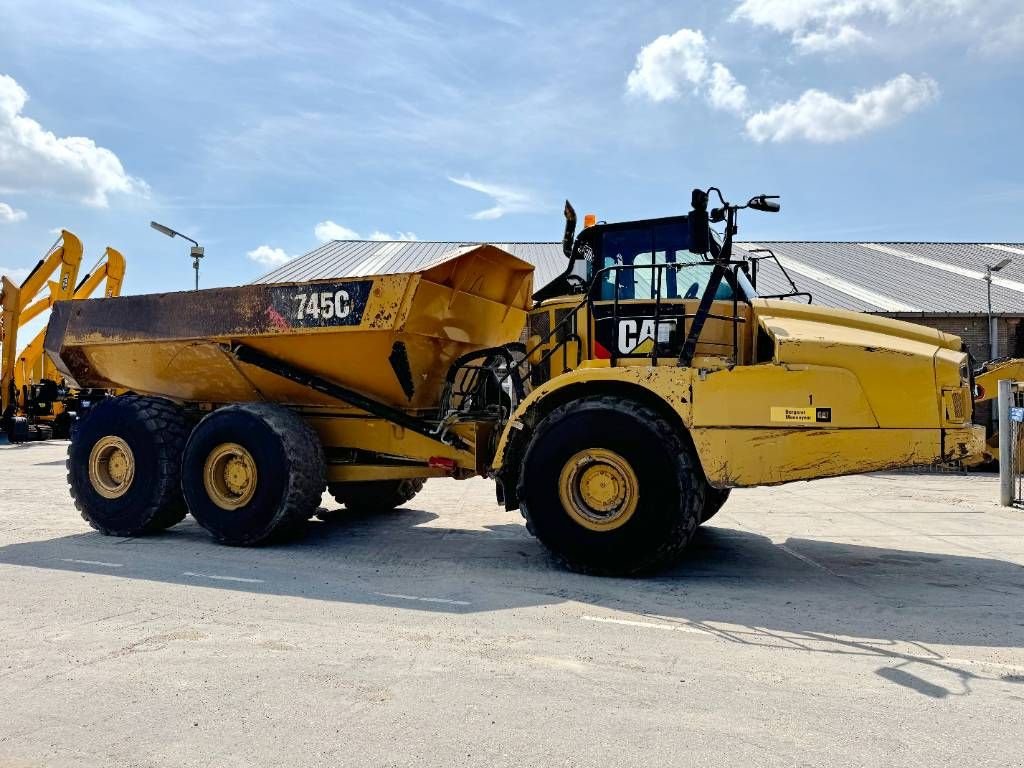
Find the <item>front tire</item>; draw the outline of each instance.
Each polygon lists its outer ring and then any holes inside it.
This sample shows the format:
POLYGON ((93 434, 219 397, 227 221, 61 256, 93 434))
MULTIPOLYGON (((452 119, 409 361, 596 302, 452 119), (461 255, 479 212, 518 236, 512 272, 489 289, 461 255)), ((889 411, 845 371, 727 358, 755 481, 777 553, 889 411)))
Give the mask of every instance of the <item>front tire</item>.
POLYGON ((194 430, 186 446, 182 466, 182 485, 189 509, 196 521, 210 532, 219 543, 238 546, 252 546, 266 541, 276 534, 307 521, 317 511, 326 482, 323 450, 316 433, 295 413, 283 407, 264 404, 239 404, 220 408, 204 418, 194 430))
POLYGON ((595 574, 630 575, 655 570, 675 560, 692 538, 704 505, 705 482, 691 443, 671 422, 648 406, 619 398, 604 396, 576 400, 553 410, 538 426, 525 455, 519 489, 520 506, 530 531, 558 558, 572 570, 595 574))
POLYGON ((705 523, 720 511, 730 496, 731 489, 718 489, 708 486, 705 492, 705 501, 700 520, 701 524, 705 523))
POLYGON ((107 535, 134 536, 160 531, 178 522, 187 514, 180 489, 180 463, 189 427, 181 409, 172 402, 158 398, 125 395, 106 400, 97 406, 88 419, 76 427, 76 438, 68 447, 67 470, 71 496, 82 516, 93 528, 107 535))

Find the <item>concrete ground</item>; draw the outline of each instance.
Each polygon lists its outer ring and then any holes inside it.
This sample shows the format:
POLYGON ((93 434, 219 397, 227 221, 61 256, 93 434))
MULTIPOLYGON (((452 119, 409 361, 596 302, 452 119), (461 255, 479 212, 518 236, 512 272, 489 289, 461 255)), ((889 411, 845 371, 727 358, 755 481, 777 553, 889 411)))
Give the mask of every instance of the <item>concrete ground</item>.
POLYGON ((64 488, 63 443, 0 447, 0 766, 612 766, 727 765, 750 766, 1024 765, 1024 512, 1000 509, 993 476, 877 475, 739 492, 699 535, 685 564, 654 579, 622 580, 583 577, 561 571, 526 533, 519 518, 497 507, 488 482, 431 481, 408 508, 388 515, 311 523, 303 539, 259 550, 218 547, 190 520, 155 538, 113 539, 92 532, 77 515, 64 488))

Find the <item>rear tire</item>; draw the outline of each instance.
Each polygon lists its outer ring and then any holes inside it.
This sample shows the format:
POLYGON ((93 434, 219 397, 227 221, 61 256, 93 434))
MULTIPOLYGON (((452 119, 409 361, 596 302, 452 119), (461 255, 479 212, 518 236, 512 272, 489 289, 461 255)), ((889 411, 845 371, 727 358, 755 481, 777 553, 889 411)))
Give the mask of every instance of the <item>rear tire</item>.
POLYGON ((162 530, 180 521, 187 514, 180 490, 180 462, 188 431, 185 416, 178 406, 168 400, 132 395, 106 399, 97 406, 87 421, 77 426, 75 440, 68 447, 67 470, 71 496, 82 516, 93 528, 108 536, 137 536, 162 530))
POLYGON ((691 443, 673 424, 648 406, 617 397, 601 396, 574 401, 553 410, 538 426, 525 455, 518 494, 528 529, 560 560, 572 570, 604 575, 629 575, 652 571, 675 560, 690 540, 698 524, 706 485, 691 443))
POLYGON ((708 486, 705 492, 705 502, 700 520, 701 524, 705 523, 717 514, 727 501, 731 493, 731 489, 718 489, 708 486))
POLYGON ((390 511, 412 500, 423 488, 426 480, 422 478, 409 479, 332 483, 328 485, 328 491, 339 504, 354 512, 363 514, 390 511))
POLYGON ((36 424, 29 426, 29 442, 37 442, 49 440, 53 438, 53 428, 47 424, 36 424))
POLYGON ((54 420, 52 424, 52 437, 55 439, 70 439, 71 434, 76 418, 69 412, 65 411, 58 415, 54 420))
POLYGON ((6 435, 10 444, 20 444, 30 441, 30 428, 27 418, 13 415, 11 415, 7 422, 5 429, 6 435))
POLYGON ((182 465, 182 485, 189 509, 197 522, 209 531, 219 543, 237 546, 257 545, 306 521, 316 513, 326 484, 324 454, 317 435, 297 414, 281 406, 262 404, 239 404, 220 408, 204 418, 194 430, 185 449, 182 465))

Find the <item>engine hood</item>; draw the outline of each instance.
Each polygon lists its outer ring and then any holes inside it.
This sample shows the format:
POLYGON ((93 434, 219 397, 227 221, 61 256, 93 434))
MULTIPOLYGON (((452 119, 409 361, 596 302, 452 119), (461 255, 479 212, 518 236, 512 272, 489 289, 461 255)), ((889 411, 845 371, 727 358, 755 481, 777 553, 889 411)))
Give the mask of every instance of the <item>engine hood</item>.
POLYGON ((962 380, 966 360, 960 337, 911 323, 837 309, 777 300, 758 299, 753 302, 761 335, 766 333, 772 342, 772 362, 792 369, 813 366, 823 366, 845 370, 854 374, 881 427, 916 427, 933 426, 941 419, 943 391, 967 386, 962 380))
POLYGON ((762 325, 782 344, 788 339, 828 341, 845 341, 864 344, 869 339, 879 342, 887 348, 921 351, 919 345, 959 352, 963 348, 960 337, 913 323, 845 310, 772 299, 756 299, 753 303, 762 325))

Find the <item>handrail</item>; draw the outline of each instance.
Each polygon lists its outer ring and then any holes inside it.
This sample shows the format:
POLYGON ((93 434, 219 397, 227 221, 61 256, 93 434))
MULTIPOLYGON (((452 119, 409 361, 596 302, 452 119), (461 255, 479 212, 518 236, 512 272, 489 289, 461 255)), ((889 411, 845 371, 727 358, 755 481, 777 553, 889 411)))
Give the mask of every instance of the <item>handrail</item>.
MULTIPOLYGON (((655 344, 650 356, 653 364, 657 364, 658 352, 657 338, 658 324, 662 319, 665 299, 663 295, 665 271, 672 269, 677 271, 690 266, 712 266, 713 262, 703 260, 681 262, 632 265, 614 264, 603 268, 594 274, 582 300, 572 308, 535 344, 527 349, 523 358, 513 368, 517 370, 542 366, 547 363, 561 350, 563 354, 563 369, 569 371, 568 343, 577 342, 577 367, 583 360, 582 338, 578 332, 566 333, 561 341, 551 344, 564 329, 572 327, 578 320, 581 310, 586 308, 588 330, 595 302, 608 301, 594 295, 604 276, 612 272, 643 270, 656 270, 653 295, 649 298, 632 299, 631 301, 646 301, 654 303, 655 331, 655 344), (529 361, 538 351, 551 345, 533 364, 529 361)), ((733 322, 733 344, 702 342, 712 346, 731 346, 735 357, 738 353, 739 338, 737 325, 748 321, 738 314, 739 297, 734 289, 732 298, 733 304, 733 315, 724 315, 708 312, 703 315, 707 319, 733 322)), ((640 357, 641 355, 621 355, 618 351, 617 322, 621 302, 626 300, 621 298, 619 280, 615 280, 615 295, 612 300, 612 318, 616 336, 614 348, 610 362, 614 366, 619 357, 640 357)), ((699 313, 672 314, 672 318, 683 322, 682 330, 685 336, 686 321, 697 317, 699 313)), ((592 358, 593 333, 587 333, 587 359, 592 358)), ((746 260, 730 260, 721 263, 725 266, 740 267, 746 260)), ((510 369, 501 380, 502 382, 513 373, 510 369)))
MULTIPOLYGON (((711 266, 724 269, 729 266, 739 268, 746 264, 746 260, 730 260, 715 262, 706 260, 682 262, 625 265, 621 264, 613 264, 598 271, 593 278, 587 292, 588 304, 593 303, 592 294, 595 286, 600 285, 602 275, 613 272, 642 270, 657 270, 658 277, 656 294, 649 299, 655 303, 655 335, 652 353, 652 364, 657 364, 658 343, 657 336, 659 328, 658 323, 662 298, 662 281, 660 277, 663 271, 672 270, 679 271, 684 268, 694 266, 711 266)), ((729 320, 733 322, 733 358, 737 358, 739 341, 737 324, 746 320, 738 316, 738 297, 735 289, 732 290, 733 316, 721 316, 707 311, 689 315, 685 313, 676 316, 683 320, 683 333, 685 337, 685 322, 688 317, 698 322, 697 318, 729 320)), ((614 349, 611 354, 611 366, 615 365, 619 356, 618 331, 618 309, 620 301, 620 283, 616 275, 612 315, 615 338, 614 349)), ((624 357, 639 357, 628 354, 624 357)))
POLYGON ((749 260, 753 266, 751 283, 756 290, 758 263, 762 260, 770 258, 774 261, 793 290, 787 293, 766 295, 758 294, 759 298, 774 299, 780 299, 792 297, 806 297, 808 306, 813 302, 812 293, 805 291, 800 291, 791 277, 774 252, 769 248, 756 248, 746 251, 750 253, 764 253, 769 255, 763 256, 750 256, 749 260))

